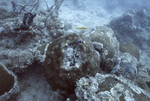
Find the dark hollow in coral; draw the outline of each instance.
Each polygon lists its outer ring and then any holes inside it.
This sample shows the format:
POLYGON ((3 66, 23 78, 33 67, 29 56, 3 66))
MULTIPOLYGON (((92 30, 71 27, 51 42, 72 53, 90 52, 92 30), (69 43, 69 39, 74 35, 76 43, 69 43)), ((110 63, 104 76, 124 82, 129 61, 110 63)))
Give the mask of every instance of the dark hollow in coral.
POLYGON ((147 84, 147 85, 150 89, 150 81, 145 83, 147 84))
POLYGON ((0 96, 4 94, 5 92, 9 92, 13 87, 15 80, 14 82, 14 77, 6 71, 2 65, 0 65, 0 96))

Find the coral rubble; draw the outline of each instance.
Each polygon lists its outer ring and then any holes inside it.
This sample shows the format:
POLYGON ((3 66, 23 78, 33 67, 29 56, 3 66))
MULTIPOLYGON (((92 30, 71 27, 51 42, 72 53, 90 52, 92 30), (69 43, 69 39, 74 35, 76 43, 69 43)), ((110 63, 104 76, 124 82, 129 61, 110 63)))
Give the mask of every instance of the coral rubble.
POLYGON ((144 89, 142 89, 136 85, 135 85, 129 80, 124 78, 111 75, 105 75, 97 73, 95 76, 96 77, 88 77, 90 78, 83 77, 79 80, 77 82, 77 86, 75 90, 76 96, 77 96, 79 101, 84 101, 82 100, 91 101, 107 101, 105 100, 112 101, 142 101, 140 100, 144 99, 144 101, 149 101, 150 96, 149 92, 148 94, 144 89))

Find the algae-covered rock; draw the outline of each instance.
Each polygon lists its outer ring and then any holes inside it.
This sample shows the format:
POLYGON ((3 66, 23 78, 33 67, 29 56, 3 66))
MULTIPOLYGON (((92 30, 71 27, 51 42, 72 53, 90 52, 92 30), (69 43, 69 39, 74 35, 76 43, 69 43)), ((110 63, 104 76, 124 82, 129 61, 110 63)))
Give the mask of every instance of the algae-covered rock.
POLYGON ((99 55, 100 54, 101 63, 99 64, 102 66, 100 66, 102 70, 108 73, 110 73, 114 66, 115 66, 116 62, 116 57, 119 50, 119 43, 114 35, 113 31, 109 28, 105 26, 97 26, 95 30, 90 34, 90 37, 93 43, 95 50, 98 51, 99 55))
POLYGON ((93 42, 98 42, 103 44, 103 47, 106 51, 107 49, 108 55, 105 57, 108 58, 112 58, 114 56, 116 52, 119 48, 119 44, 115 36, 114 35, 113 31, 109 28, 105 26, 97 26, 96 28, 92 33, 91 35, 90 33, 90 37, 93 42))
POLYGON ((87 77, 82 77, 81 79, 77 81, 77 86, 75 90, 75 93, 77 97, 78 101, 112 101, 140 101, 144 100, 145 101, 149 101, 150 97, 150 93, 141 88, 133 83, 129 80, 122 77, 120 77, 112 75, 105 75, 97 73, 95 76, 96 77, 91 77, 85 78, 87 77))
POLYGON ((84 76, 93 75, 100 71, 100 64, 99 66, 100 60, 95 50, 91 41, 87 38, 81 35, 74 34, 70 34, 59 38, 55 40, 49 45, 47 50, 46 57, 44 65, 44 70, 46 79, 52 88, 54 90, 59 89, 67 92, 68 93, 72 93, 74 92, 76 80, 77 80, 84 76))
POLYGON ((133 44, 129 43, 124 43, 126 44, 120 44, 120 51, 124 53, 125 52, 129 53, 130 54, 136 58, 138 61, 140 57, 140 53, 138 48, 133 44))

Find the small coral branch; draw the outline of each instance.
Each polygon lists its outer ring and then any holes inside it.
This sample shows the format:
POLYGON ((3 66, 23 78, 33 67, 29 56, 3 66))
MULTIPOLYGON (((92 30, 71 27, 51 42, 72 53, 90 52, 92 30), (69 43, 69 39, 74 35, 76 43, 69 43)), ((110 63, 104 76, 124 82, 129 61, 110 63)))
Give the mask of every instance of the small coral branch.
POLYGON ((16 3, 13 1, 10 3, 12 4, 13 12, 17 14, 21 14, 23 10, 24 11, 32 12, 34 8, 38 5, 38 1, 34 1, 36 2, 33 4, 27 4, 23 5, 18 3, 16 3), (28 6, 29 6, 32 8, 29 10, 24 9, 28 6))
POLYGON ((55 4, 55 9, 58 13, 58 11, 60 8, 60 7, 64 0, 59 0, 61 1, 58 0, 54 0, 55 4))
MULTIPOLYGON (((58 11, 60 8, 60 7, 64 0, 54 0, 55 4, 54 2, 54 6, 53 4, 50 8, 47 9, 47 13, 48 11, 49 13, 46 18, 46 22, 49 17, 53 17, 52 16, 55 12, 58 16, 58 11)), ((46 1, 45 2, 47 6, 48 7, 48 5, 46 1)))
POLYGON ((36 0, 38 1, 34 1, 36 2, 32 4, 27 4, 23 5, 18 3, 16 3, 13 1, 11 2, 13 10, 13 12, 17 14, 18 15, 24 13, 23 19, 23 23, 18 27, 14 29, 17 31, 18 30, 28 30, 30 27, 32 23, 34 18, 36 15, 35 13, 32 13, 33 9, 37 6, 38 6, 39 2, 39 0, 36 0), (28 10, 27 7, 27 6, 29 6, 28 10))
POLYGON ((37 14, 33 14, 28 12, 29 13, 25 13, 23 19, 23 23, 20 27, 21 30, 28 30, 32 23, 34 18, 36 15, 37 14))

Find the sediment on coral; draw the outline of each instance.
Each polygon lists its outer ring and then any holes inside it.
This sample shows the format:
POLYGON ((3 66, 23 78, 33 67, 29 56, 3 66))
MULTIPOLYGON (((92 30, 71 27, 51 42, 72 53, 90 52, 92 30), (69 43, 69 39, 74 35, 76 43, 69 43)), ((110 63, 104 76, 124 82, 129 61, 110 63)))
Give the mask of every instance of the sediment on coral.
POLYGON ((44 70, 46 79, 52 88, 54 90, 55 90, 59 89, 68 93, 73 93, 75 88, 75 84, 76 80, 82 78, 80 77, 91 75, 91 76, 97 74, 95 73, 100 72, 100 64, 99 66, 100 60, 95 50, 91 41, 87 38, 79 34, 70 34, 59 38, 55 40, 48 46, 46 54, 46 58, 44 64, 44 70))

